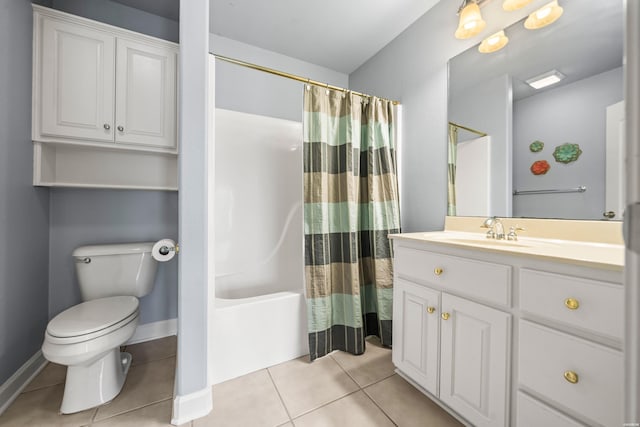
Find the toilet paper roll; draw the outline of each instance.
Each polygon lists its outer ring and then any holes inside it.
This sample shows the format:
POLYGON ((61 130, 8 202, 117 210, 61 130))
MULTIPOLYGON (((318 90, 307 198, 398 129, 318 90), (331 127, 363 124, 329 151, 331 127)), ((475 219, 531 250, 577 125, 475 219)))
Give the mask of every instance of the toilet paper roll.
POLYGON ((161 239, 155 243, 152 249, 152 257, 159 262, 166 262, 170 260, 175 256, 176 252, 176 245, 174 241, 170 239, 161 239))

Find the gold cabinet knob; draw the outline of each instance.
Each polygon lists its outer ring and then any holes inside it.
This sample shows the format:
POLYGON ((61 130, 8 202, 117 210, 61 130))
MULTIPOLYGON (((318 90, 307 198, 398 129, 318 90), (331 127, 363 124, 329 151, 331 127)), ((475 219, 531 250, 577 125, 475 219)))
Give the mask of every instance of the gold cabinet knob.
POLYGON ((450 316, 450 314, 445 312, 441 314, 442 319, 444 320, 448 320, 450 316))
POLYGON ((427 306, 427 311, 430 315, 431 314, 435 312, 435 307, 430 306, 428 308, 427 306))
POLYGON ((579 379, 579 377, 577 373, 573 371, 568 371, 564 372, 564 378, 570 383, 574 384, 578 383, 579 379))
POLYGON ((571 310, 576 310, 580 307, 579 301, 573 298, 568 298, 566 299, 565 299, 564 303, 567 308, 571 310))
POLYGON ((436 276, 440 276, 444 271, 443 268, 437 267, 434 269, 434 273, 436 276))

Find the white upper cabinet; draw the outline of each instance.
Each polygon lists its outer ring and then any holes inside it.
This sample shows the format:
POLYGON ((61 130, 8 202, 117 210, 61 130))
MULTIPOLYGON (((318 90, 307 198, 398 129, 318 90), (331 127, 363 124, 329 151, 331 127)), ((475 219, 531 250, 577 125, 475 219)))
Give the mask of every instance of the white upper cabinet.
POLYGON ((42 62, 40 70, 41 88, 41 101, 34 104, 39 108, 41 124, 40 134, 44 136, 105 141, 113 141, 114 102, 115 88, 115 37, 101 31, 97 31, 87 27, 54 20, 44 20, 42 24, 42 62))
POLYGON ((40 142, 83 144, 109 144, 114 148, 177 153, 176 111, 177 63, 178 47, 172 43, 52 10, 34 6, 34 52, 33 111, 34 117, 33 140, 40 142))
POLYGON ((34 13, 32 138, 34 146, 34 163, 33 184, 39 186, 177 190, 177 67, 178 45, 173 43, 33 4, 34 13))
POLYGON ((115 139, 116 143, 164 147, 172 150, 176 145, 176 55, 174 51, 148 45, 125 39, 117 39, 116 100, 116 126, 115 139))

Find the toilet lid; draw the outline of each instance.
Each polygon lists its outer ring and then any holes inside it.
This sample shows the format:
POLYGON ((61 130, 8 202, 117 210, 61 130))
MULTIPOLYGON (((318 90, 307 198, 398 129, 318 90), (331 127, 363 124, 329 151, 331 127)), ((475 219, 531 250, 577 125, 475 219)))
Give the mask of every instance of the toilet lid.
POLYGON ((66 310, 54 317, 49 323, 47 327, 47 333, 52 336, 61 338, 81 336, 93 333, 110 327, 126 319, 137 312, 139 304, 138 299, 132 296, 116 296, 97 299, 81 303, 66 310))

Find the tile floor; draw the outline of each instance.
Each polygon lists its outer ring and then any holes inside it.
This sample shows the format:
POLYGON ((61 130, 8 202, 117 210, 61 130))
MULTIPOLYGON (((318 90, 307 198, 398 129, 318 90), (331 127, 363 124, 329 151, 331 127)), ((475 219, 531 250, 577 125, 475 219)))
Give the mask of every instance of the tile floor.
MULTIPOLYGON (((217 385, 213 387, 214 400, 213 411, 208 416, 189 423, 189 427, 237 427, 322 426, 374 427, 379 426, 436 427, 461 426, 458 422, 397 375, 391 362, 391 351, 381 347, 376 339, 369 339, 365 354, 359 357, 338 351, 311 363, 304 357, 246 375, 217 385)), ((58 415, 64 385, 65 367, 49 363, 0 418, 0 426, 129 426, 144 427, 169 426, 171 416, 176 346, 175 336, 128 346, 125 349, 133 355, 133 363, 122 392, 109 404, 72 415, 58 415)))

